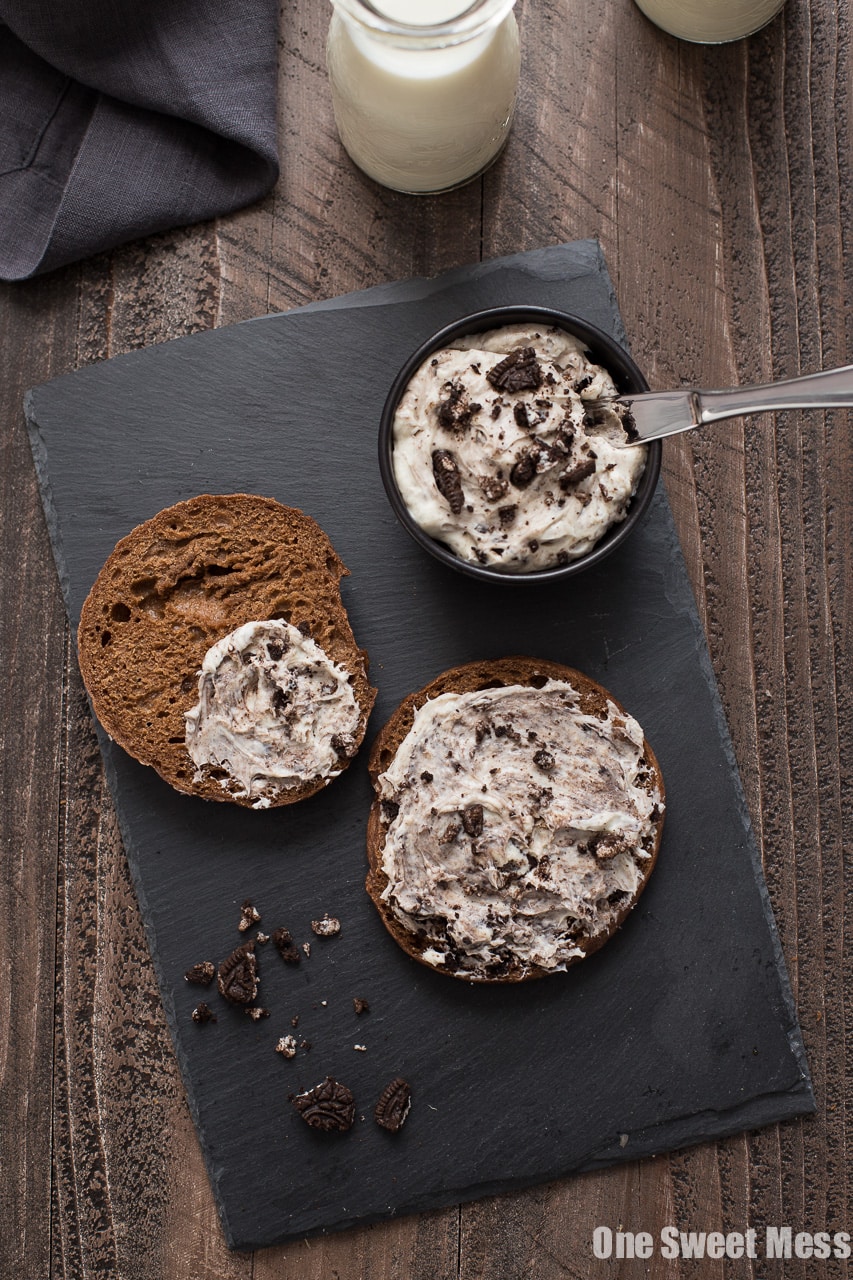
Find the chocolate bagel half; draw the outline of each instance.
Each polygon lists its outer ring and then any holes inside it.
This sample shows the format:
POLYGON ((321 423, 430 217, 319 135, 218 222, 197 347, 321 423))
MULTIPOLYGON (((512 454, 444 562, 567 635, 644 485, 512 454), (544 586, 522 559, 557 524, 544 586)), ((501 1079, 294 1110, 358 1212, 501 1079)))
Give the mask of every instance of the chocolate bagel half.
POLYGON ((368 821, 368 892, 390 934, 409 955, 439 972, 471 982, 518 982, 565 970, 602 946, 622 924, 646 885, 657 858, 664 820, 664 786, 660 768, 640 726, 605 689, 587 676, 555 662, 522 656, 467 664, 447 671, 405 699, 374 741, 369 767, 376 795, 368 821))
POLYGON ((320 791, 350 763, 362 741, 375 694, 368 681, 366 653, 356 644, 341 597, 339 580, 348 573, 324 531, 309 515, 265 497, 244 494, 204 495, 168 507, 129 532, 109 555, 83 606, 78 632, 78 660, 92 706, 104 729, 133 757, 152 767, 178 791, 257 809, 293 803, 320 791))

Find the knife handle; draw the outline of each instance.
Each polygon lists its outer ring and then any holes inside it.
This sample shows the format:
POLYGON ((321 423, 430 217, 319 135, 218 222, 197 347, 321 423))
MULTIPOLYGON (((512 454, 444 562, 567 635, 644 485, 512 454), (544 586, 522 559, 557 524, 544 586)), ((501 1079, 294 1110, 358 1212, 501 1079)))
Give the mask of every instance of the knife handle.
POLYGON ((816 408, 853 407, 853 364, 770 384, 711 391, 700 390, 695 393, 698 403, 698 423, 710 423, 734 416, 767 411, 816 408))

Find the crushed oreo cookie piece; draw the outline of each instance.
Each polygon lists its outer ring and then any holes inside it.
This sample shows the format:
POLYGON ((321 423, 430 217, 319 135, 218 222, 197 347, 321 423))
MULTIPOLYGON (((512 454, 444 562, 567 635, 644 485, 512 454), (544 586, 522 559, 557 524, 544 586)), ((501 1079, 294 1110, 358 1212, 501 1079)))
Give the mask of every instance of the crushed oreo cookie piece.
POLYGON ((351 1128, 355 1117, 355 1107, 354 1096, 349 1088, 328 1075, 325 1080, 311 1089, 295 1096, 292 1100, 293 1105, 305 1123, 311 1127, 324 1132, 345 1132, 351 1128))
POLYGON ((279 640, 267 641, 267 651, 270 659, 275 662, 279 661, 283 656, 289 646, 288 640, 284 636, 279 640))
POLYGON ((513 524, 517 516, 518 508, 518 504, 512 504, 498 509, 498 515, 500 524, 502 528, 508 528, 513 524))
POLYGON ((215 965, 210 961, 205 961, 193 965, 184 975, 185 981, 194 985, 208 985, 212 982, 216 972, 215 965))
POLYGON ((630 409, 627 407, 621 417, 622 424, 626 437, 631 443, 640 440, 640 434, 636 424, 636 421, 630 409))
POLYGON ((508 482, 501 476, 484 476, 479 478, 478 482, 486 500, 493 503, 498 501, 506 495, 508 488, 508 482))
POLYGON ((383 1128, 392 1133, 398 1132, 403 1125, 409 1113, 411 1105, 411 1087, 403 1077, 397 1077, 384 1088, 374 1110, 374 1120, 383 1128))
POLYGON ((572 488, 595 472, 596 466, 595 460, 591 458, 578 464, 574 467, 562 473, 559 478, 560 489, 564 492, 572 488))
POLYGON ((356 1014, 359 1015, 369 1012, 370 1008, 368 1001, 366 999, 358 997, 353 997, 353 1007, 356 1014))
POLYGON ((271 701, 274 713, 278 716, 283 716, 290 706, 292 701, 292 695, 281 687, 276 686, 273 692, 271 701))
POLYGON ((619 832, 603 832, 596 835, 590 843, 590 850, 599 862, 608 861, 620 853, 625 852, 631 853, 633 848, 632 842, 619 832))
POLYGON ((217 1021, 217 1017, 205 1002, 200 1002, 198 1006, 193 1009, 191 1016, 193 1021, 199 1024, 204 1024, 217 1021))
POLYGON ((462 812, 462 825, 465 832, 469 837, 476 838, 482 835, 484 826, 484 810, 482 804, 476 804, 466 807, 462 812))
POLYGON ((358 748, 356 742, 350 735, 345 735, 336 733, 331 736, 330 745, 340 759, 352 759, 357 753, 358 748))
POLYGON ((245 1011, 255 1022, 270 1017, 270 1011, 265 1008, 257 1006, 247 1007, 245 1011))
POLYGON ((527 450, 518 455, 510 471, 509 479, 511 484, 517 488, 525 488, 530 484, 536 474, 537 456, 535 451, 527 450))
POLYGON ((513 408, 513 415, 516 423, 521 430, 529 431, 531 427, 527 405, 522 401, 518 401, 513 408))
POLYGON ((250 900, 245 900, 241 907, 241 917, 237 927, 239 931, 244 932, 260 921, 261 916, 250 900))
POLYGON ((234 950, 219 966, 217 981, 219 993, 226 999, 233 1003, 248 1004, 256 998, 258 986, 257 962, 254 953, 254 940, 234 950))
POLYGON ((553 770, 555 766, 555 759, 552 753, 543 747, 536 751, 533 757, 534 763, 541 769, 547 772, 553 770))
POLYGON ((284 961, 289 964, 299 964, 301 958, 290 931, 284 927, 279 927, 272 933, 272 939, 276 948, 284 961))
POLYGON ((448 450, 439 449, 432 452, 432 469, 436 486, 440 494, 447 502, 453 515, 460 515, 465 501, 458 465, 454 454, 448 450))
POLYGON ((318 937, 333 937, 340 933, 341 926, 340 920, 334 917, 331 917, 325 912, 321 920, 311 920, 311 929, 318 937))
POLYGON ((454 380, 445 385, 446 397, 436 405, 436 416, 440 425, 451 432, 462 432, 469 426, 473 415, 483 407, 478 403, 469 401, 467 392, 461 382, 454 380))
POLYGON ((275 1047, 275 1051, 288 1059, 295 1057, 297 1050, 297 1045, 296 1038, 292 1035, 288 1034, 280 1038, 275 1047))
POLYGON ((399 805, 396 801, 385 799, 381 801, 381 811, 383 820, 388 824, 393 822, 399 812, 399 805))
POLYGON ((511 353, 486 373, 486 377, 489 383, 498 390, 513 392, 525 390, 538 390, 543 380, 542 370, 533 347, 525 347, 511 353))

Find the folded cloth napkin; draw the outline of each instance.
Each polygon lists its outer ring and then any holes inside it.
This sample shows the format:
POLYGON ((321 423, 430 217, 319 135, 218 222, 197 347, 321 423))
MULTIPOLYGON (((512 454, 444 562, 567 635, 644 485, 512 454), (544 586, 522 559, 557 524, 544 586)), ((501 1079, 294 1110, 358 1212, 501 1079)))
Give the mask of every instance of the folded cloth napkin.
POLYGON ((134 238, 226 213, 259 199, 277 178, 276 123, 278 2, 269 0, 0 0, 0 279, 15 280, 39 274, 134 238))

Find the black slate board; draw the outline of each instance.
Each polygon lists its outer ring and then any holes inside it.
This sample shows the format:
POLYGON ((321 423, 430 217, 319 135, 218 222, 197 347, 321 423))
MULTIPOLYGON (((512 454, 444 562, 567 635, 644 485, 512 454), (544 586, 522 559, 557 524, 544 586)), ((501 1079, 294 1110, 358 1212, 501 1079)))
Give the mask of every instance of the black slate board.
POLYGON ((26 409, 60 576, 72 624, 98 569, 120 536, 162 507, 200 492, 257 492, 309 511, 324 527, 352 573, 343 589, 356 636, 368 648, 379 693, 368 740, 403 696, 450 665, 520 651, 563 661, 598 678, 638 717, 658 755, 667 782, 668 816, 658 867, 636 912, 602 952, 565 975, 507 990, 472 988, 432 973, 407 958, 388 937, 363 890, 365 821, 371 797, 365 754, 323 794, 290 809, 256 812, 181 796, 103 737, 105 759, 174 1041, 229 1245, 245 1248, 403 1212, 429 1208, 758 1126, 815 1109, 800 1034, 726 727, 668 505, 661 490, 641 531, 597 569, 566 585, 508 589, 472 582, 432 561, 399 529, 383 494, 376 461, 376 426, 387 387, 407 354, 439 326, 473 310, 504 303, 544 304, 575 311, 625 341, 611 285, 597 244, 581 241, 459 270, 434 281, 414 280, 156 346, 62 377, 29 393, 26 409), (261 952, 262 1000, 273 1016, 258 1024, 212 995, 219 1022, 199 1028, 189 1016, 202 992, 183 983, 184 969, 201 958, 221 959, 238 943, 239 905, 248 896, 259 906, 267 931, 284 922, 313 948, 298 970, 287 968, 269 946, 261 952), (313 1085, 329 1073, 350 1084, 362 1116, 346 1136, 316 1134, 304 1125, 286 1101, 289 1092, 313 1085), (373 1124, 371 1111, 382 1086, 400 1073, 413 1083, 414 1106, 404 1131, 392 1137, 373 1124), (295 1013, 312 1048, 288 1063, 273 1051, 295 1013), (308 922, 327 911, 343 920, 338 939, 316 939, 308 922), (356 1017, 352 997, 367 997, 372 1011, 356 1017))

